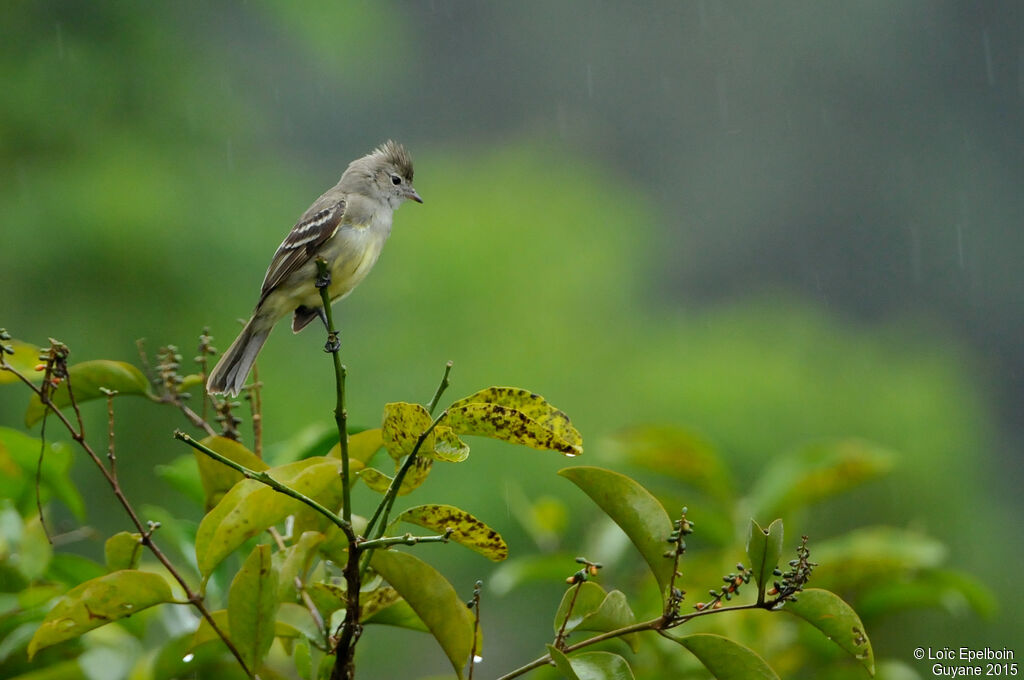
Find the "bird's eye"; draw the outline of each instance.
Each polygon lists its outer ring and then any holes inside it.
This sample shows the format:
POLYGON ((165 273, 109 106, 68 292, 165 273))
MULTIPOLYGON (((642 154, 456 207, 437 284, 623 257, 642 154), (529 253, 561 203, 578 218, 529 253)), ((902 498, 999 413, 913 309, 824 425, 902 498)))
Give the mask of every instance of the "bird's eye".
POLYGON ((394 185, 399 185, 403 182, 402 181, 401 177, 395 174, 391 175, 391 180, 394 185))

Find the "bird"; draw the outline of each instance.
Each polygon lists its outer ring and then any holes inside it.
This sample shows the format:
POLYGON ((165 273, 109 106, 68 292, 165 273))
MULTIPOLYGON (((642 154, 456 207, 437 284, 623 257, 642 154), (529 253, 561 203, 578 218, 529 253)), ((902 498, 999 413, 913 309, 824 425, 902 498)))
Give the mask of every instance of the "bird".
POLYGON ((327 261, 330 278, 327 288, 332 303, 348 295, 366 276, 376 262, 391 231, 394 211, 407 200, 424 203, 413 186, 413 163, 409 152, 399 143, 388 140, 366 155, 351 162, 336 185, 326 191, 305 211, 277 249, 266 271, 259 299, 250 319, 210 373, 206 386, 208 393, 235 397, 241 392, 253 364, 276 323, 292 313, 292 331, 297 333, 318 317, 327 324, 320 291, 316 286, 317 270, 316 259, 322 257, 327 261))

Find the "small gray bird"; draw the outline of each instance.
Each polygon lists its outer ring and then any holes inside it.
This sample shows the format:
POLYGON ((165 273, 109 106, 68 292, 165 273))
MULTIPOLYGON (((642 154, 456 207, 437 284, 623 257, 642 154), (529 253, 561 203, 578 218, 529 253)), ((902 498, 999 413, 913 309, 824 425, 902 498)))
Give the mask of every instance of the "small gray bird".
POLYGON ((278 248, 267 270, 258 303, 251 318, 211 372, 206 389, 212 394, 238 395, 259 352, 277 321, 293 312, 292 329, 296 333, 318 316, 326 322, 320 293, 313 283, 317 276, 316 257, 323 257, 329 264, 331 278, 328 290, 332 302, 346 296, 364 279, 375 263, 391 230, 393 213, 406 199, 423 202, 413 186, 413 167, 410 155, 402 145, 389 140, 367 155, 352 162, 335 185, 318 198, 301 217, 278 248))

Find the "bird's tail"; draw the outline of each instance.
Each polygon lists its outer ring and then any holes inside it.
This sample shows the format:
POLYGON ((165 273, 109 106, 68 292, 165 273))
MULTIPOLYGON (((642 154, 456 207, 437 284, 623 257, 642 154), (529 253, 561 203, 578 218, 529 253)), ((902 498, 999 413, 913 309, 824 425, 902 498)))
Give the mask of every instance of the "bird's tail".
POLYGON ((209 394, 224 394, 234 397, 240 393, 252 366, 274 325, 257 313, 245 326, 241 332, 210 373, 206 387, 209 394))

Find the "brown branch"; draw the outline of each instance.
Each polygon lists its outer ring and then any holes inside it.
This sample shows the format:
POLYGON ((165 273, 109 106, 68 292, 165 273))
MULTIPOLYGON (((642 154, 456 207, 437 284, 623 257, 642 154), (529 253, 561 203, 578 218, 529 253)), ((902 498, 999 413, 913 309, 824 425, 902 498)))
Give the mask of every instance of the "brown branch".
MULTIPOLYGON (((76 429, 70 420, 54 403, 45 388, 38 388, 16 369, 3 362, 3 369, 11 372, 39 397, 43 405, 59 419, 72 438, 89 457, 101 473, 130 520, 142 537, 142 542, 185 591, 187 601, 193 605, 225 644, 247 675, 252 675, 241 654, 224 631, 222 631, 203 601, 202 596, 191 588, 183 576, 153 540, 152 531, 141 520, 124 493, 115 474, 104 465, 101 459, 85 439, 82 429, 76 429)), ((72 404, 79 419, 81 418, 69 382, 68 388, 72 404)))

